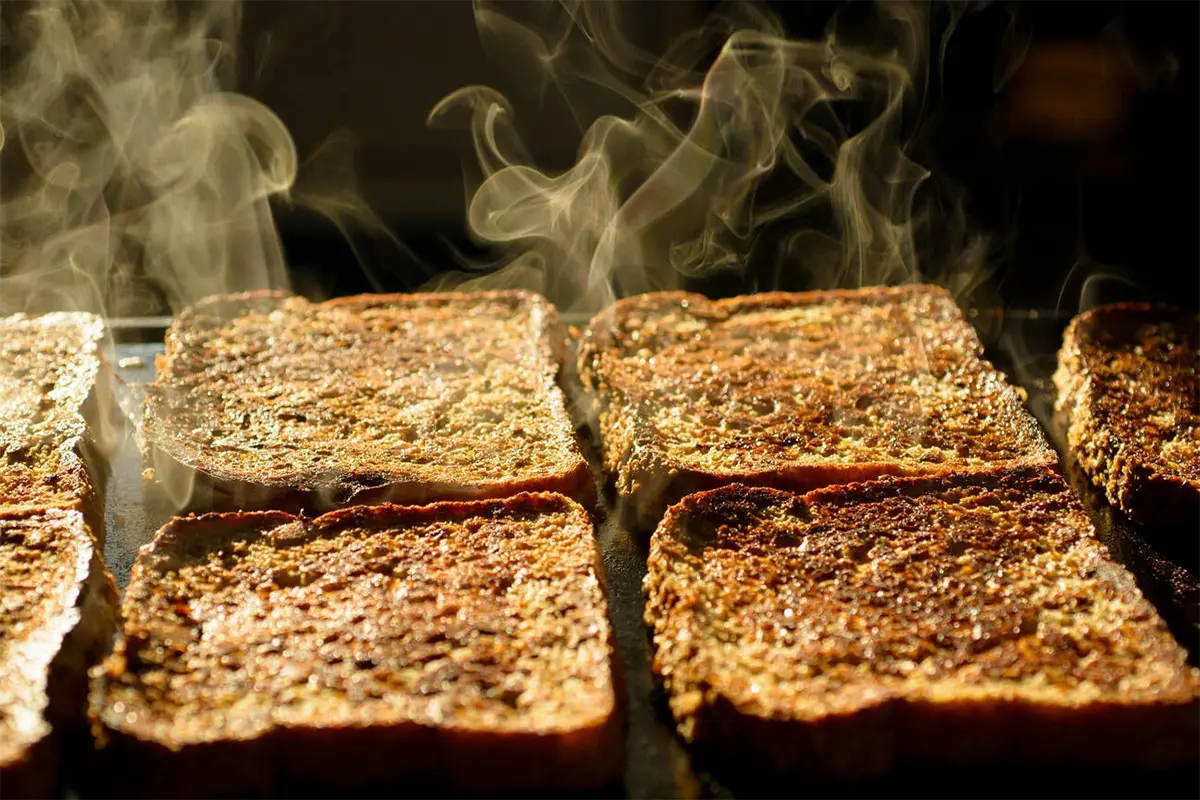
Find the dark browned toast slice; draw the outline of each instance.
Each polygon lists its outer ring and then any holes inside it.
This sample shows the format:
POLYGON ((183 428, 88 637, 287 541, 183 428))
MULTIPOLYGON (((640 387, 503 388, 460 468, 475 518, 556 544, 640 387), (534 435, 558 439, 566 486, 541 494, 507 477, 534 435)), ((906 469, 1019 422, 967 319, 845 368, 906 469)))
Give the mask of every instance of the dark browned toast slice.
POLYGON ((149 464, 181 506, 200 504, 216 508, 326 509, 353 504, 501 497, 525 491, 557 491, 589 503, 595 488, 556 381, 566 344, 555 309, 537 294, 511 291, 429 295, 364 295, 316 304, 277 293, 254 293, 208 299, 180 313, 169 331, 157 378, 148 395, 144 429, 149 464))
POLYGON ((945 477, 883 479, 799 494, 758 487, 732 486, 690 496, 669 510, 652 538, 645 589, 656 655, 654 661, 682 736, 715 759, 747 769, 806 770, 842 777, 862 777, 886 771, 899 761, 1097 763, 1112 766, 1155 766, 1194 762, 1200 754, 1200 677, 1126 571, 1108 559, 1077 499, 1060 477, 1046 468, 1024 468, 945 477))
POLYGON ((98 454, 92 423, 98 414, 101 361, 99 349, 105 326, 98 316, 77 312, 64 312, 35 316, 19 314, 0 319, 0 415, 4 420, 0 435, 0 511, 49 508, 80 508, 95 535, 103 542, 103 461, 98 454))
POLYGON ((163 527, 140 554, 124 599, 124 634, 92 685, 92 714, 121 792, 155 795, 279 792, 283 786, 318 785, 340 791, 365 786, 415 787, 488 792, 579 789, 621 777, 622 739, 611 666, 612 640, 592 527, 586 511, 560 494, 523 494, 508 499, 409 507, 384 505, 335 511, 309 522, 277 511, 180 518, 163 527))
POLYGON ((652 528, 666 506, 689 492, 734 482, 802 490, 888 475, 942 474, 1000 466, 1053 465, 1057 459, 1019 395, 983 357, 981 342, 948 293, 931 285, 793 294, 769 293, 712 302, 692 293, 659 293, 627 298, 597 315, 583 335, 578 354, 580 378, 600 399, 599 421, 605 467, 615 478, 617 491, 642 527, 652 528))
POLYGON ((58 769, 64 738, 86 729, 87 670, 107 653, 115 631, 118 600, 117 587, 79 510, 69 509, 32 510, 0 511, 0 792, 6 798, 52 795, 58 787, 58 769))
POLYGON ((1178 524, 1195 531, 1200 524, 1200 315, 1164 306, 1141 304, 1114 304, 1093 309, 1076 317, 1066 329, 1054 380, 1058 393, 1055 407, 1065 415, 1069 445, 1076 460, 1092 481, 1104 490, 1110 502, 1136 522, 1178 524))

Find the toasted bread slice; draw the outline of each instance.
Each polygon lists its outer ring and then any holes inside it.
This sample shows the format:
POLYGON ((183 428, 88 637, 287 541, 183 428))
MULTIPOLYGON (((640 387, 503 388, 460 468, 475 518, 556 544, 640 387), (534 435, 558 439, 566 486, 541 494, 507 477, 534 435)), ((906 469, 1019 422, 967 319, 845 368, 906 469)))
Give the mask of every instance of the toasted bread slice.
POLYGON ((87 670, 108 652, 116 626, 118 591, 80 511, 69 509, 0 511, 0 784, 4 797, 51 796, 57 787, 59 757, 65 736, 86 729, 87 670))
POLYGON ((99 458, 90 423, 96 415, 101 363, 99 347, 104 335, 104 324, 98 316, 79 312, 64 312, 35 316, 20 314, 0 319, 0 414, 5 420, 0 432, 0 511, 49 508, 79 508, 85 512, 86 520, 98 539, 103 540, 103 460, 99 458))
POLYGON ((1092 481, 1104 490, 1111 503, 1137 522, 1179 524, 1194 530, 1200 523, 1200 337, 1200 315, 1164 306, 1141 304, 1117 304, 1095 308, 1076 317, 1067 328, 1054 380, 1058 393, 1055 407, 1066 416, 1068 441, 1075 459, 1092 481))
POLYGON ((539 295, 513 291, 431 295, 365 295, 316 304, 277 293, 254 293, 210 299, 181 312, 167 335, 166 353, 147 401, 144 430, 150 465, 181 506, 323 510, 353 504, 503 497, 525 491, 557 491, 589 503, 595 488, 556 381, 566 342, 555 309, 539 295))
POLYGON ((901 760, 960 762, 995 760, 1151 766, 1193 762, 1200 752, 1200 678, 1128 573, 1108 559, 1076 497, 1057 474, 1040 467, 943 477, 891 478, 797 494, 759 487, 732 486, 690 496, 670 509, 652 538, 648 567, 646 620, 653 630, 655 661, 682 735, 696 746, 732 763, 778 770, 805 768, 845 778, 879 774, 901 760))
POLYGON ((595 317, 583 335, 578 353, 580 378, 600 399, 599 423, 605 468, 615 477, 618 493, 642 528, 652 528, 667 505, 689 492, 734 482, 802 490, 888 475, 938 474, 992 467, 1055 464, 1057 458, 1018 394, 982 356, 982 344, 947 292, 931 285, 793 294, 769 293, 712 302, 694 294, 660 293, 624 299, 595 317))
POLYGON ((92 710, 111 762, 131 765, 120 790, 152 795, 278 792, 291 783, 337 788, 417 786, 491 791, 583 788, 620 776, 622 738, 611 669, 612 642, 591 523, 583 508, 559 494, 525 494, 506 499, 409 507, 385 505, 336 511, 309 522, 277 511, 175 519, 140 554, 124 599, 124 635, 93 683, 92 710))

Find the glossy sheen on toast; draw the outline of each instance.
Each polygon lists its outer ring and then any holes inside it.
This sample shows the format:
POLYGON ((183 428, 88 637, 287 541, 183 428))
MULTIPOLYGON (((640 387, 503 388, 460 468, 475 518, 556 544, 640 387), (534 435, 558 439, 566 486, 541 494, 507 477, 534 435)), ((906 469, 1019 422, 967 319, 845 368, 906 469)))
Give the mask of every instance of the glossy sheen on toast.
POLYGON ((1055 376, 1057 410, 1065 414, 1069 446, 1084 472, 1104 491, 1112 504, 1138 522, 1200 525, 1200 316, 1169 307, 1143 304, 1115 304, 1094 309, 1077 316, 1066 329, 1055 376))
POLYGON ((163 528, 140 554, 124 599, 124 635, 93 683, 92 708, 110 763, 130 765, 122 791, 149 794, 278 793, 282 786, 423 786, 493 792, 587 787, 620 776, 622 739, 611 668, 612 640, 590 520, 583 508, 559 494, 525 494, 506 499, 409 507, 383 505, 340 510, 307 522, 280 512, 256 512, 177 519, 163 528))
POLYGON ((557 491, 589 502, 594 486, 556 380, 566 344, 555 309, 539 295, 515 291, 425 295, 363 295, 318 304, 272 292, 211 298, 180 313, 167 335, 165 355, 147 401, 144 431, 150 465, 168 488, 183 495, 193 480, 212 496, 200 495, 210 507, 324 509, 353 504, 500 497, 527 491, 557 491))
POLYGON ((895 478, 828 488, 801 495, 767 488, 732 486, 690 496, 670 509, 652 538, 645 589, 656 654, 654 662, 683 736, 717 758, 775 770, 808 769, 839 776, 880 774, 902 760, 965 762, 1001 759, 1147 766, 1193 761, 1198 755, 1200 677, 1126 571, 1108 559, 1076 497, 1058 475, 1040 467, 947 477, 895 478))
POLYGON ((652 528, 666 506, 688 492, 734 482, 802 490, 885 475, 933 474, 1001 466, 1056 463, 1056 457, 1018 394, 984 358, 980 341, 947 292, 932 285, 791 294, 770 293, 713 301, 686 292, 650 294, 621 300, 594 318, 580 341, 578 367, 583 384, 599 396, 604 461, 622 499, 633 504, 642 527, 652 528))
POLYGON ((0 510, 51 508, 80 508, 88 512, 88 520, 99 537, 103 538, 97 486, 102 468, 94 454, 89 418, 101 367, 99 345, 104 335, 103 321, 93 314, 65 312, 34 316, 20 314, 0 319, 0 416, 4 422, 0 430, 0 510))
POLYGON ((116 627, 118 597, 116 585, 80 512, 74 509, 0 511, 0 789, 5 797, 48 796, 55 792, 62 736, 72 729, 84 729, 87 692, 87 669, 107 653, 116 627))

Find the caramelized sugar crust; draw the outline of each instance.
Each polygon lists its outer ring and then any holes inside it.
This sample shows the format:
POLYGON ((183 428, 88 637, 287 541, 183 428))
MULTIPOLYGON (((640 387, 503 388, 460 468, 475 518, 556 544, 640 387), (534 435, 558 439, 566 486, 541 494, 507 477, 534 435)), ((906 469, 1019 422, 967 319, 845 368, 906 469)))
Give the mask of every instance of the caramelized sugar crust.
POLYGON ((325 509, 362 502, 409 502, 503 496, 529 490, 554 490, 586 500, 593 485, 556 381, 565 343, 555 309, 539 295, 513 291, 430 295, 365 295, 317 304, 276 293, 254 293, 211 299, 182 312, 168 333, 166 354, 148 400, 144 426, 153 465, 165 481, 201 479, 232 498, 233 507, 293 507, 325 509), (178 464, 188 473, 184 478, 169 473, 178 464))
POLYGON ((1169 307, 1144 304, 1119 304, 1095 308, 1076 317, 1066 331, 1054 379, 1058 392, 1057 407, 1066 417, 1068 440, 1074 457, 1093 482, 1103 489, 1111 503, 1135 520, 1147 523, 1191 524, 1192 531, 1200 521, 1200 315, 1169 307))
MULTIPOLYGON (((581 507, 559 494, 523 494, 506 500, 351 508, 307 521, 276 511, 180 518, 165 526, 139 557, 125 598, 123 635, 92 688, 92 713, 108 737, 138 748, 130 758, 160 758, 165 775, 203 770, 213 746, 267 749, 257 770, 282 776, 307 749, 360 739, 384 760, 373 764, 366 752, 346 780, 373 772, 394 777, 423 770, 422 762, 447 766, 477 750, 506 753, 523 765, 514 741, 566 786, 610 776, 621 750, 612 668, 612 641, 590 518, 581 507), (390 752, 390 741, 413 752, 390 752)), ((536 773, 515 768, 494 777, 498 785, 537 785, 536 773)), ((472 776, 442 775, 451 785, 472 776)))
POLYGON ((99 345, 104 333, 103 321, 93 314, 64 312, 38 316, 16 315, 0 319, 0 416, 5 422, 0 428, 0 508, 87 507, 94 499, 95 491, 84 457, 89 431, 85 410, 100 372, 99 345))
POLYGON ((639 519, 652 526, 666 505, 688 492, 735 481, 798 490, 888 475, 933 474, 1001 466, 1055 463, 1056 458, 1020 396, 984 358, 980 341, 947 292, 931 285, 849 291, 761 294, 713 302, 692 293, 660 293, 624 299, 596 317, 585 333, 579 349, 579 371, 586 385, 600 396, 605 467, 614 474, 619 494, 637 507, 639 519))
POLYGON ((870 772, 912 752, 944 756, 963 747, 967 758, 1024 755, 1087 759, 1128 747, 1116 760, 1195 758, 1198 674, 1126 571, 1109 560, 1078 501, 1058 475, 1039 467, 952 477, 884 479, 800 494, 734 485, 690 496, 670 510, 652 538, 646 583, 646 618, 656 646, 655 665, 684 738, 740 751, 753 745, 730 740, 735 731, 780 739, 764 750, 783 765, 870 772), (925 735, 959 733, 955 719, 973 729, 961 742, 925 735), (1078 724, 1095 727, 1086 740, 1068 742, 1078 724), (1121 730, 1147 725, 1130 741, 1121 730), (845 763, 849 753, 861 756, 861 763, 845 763))

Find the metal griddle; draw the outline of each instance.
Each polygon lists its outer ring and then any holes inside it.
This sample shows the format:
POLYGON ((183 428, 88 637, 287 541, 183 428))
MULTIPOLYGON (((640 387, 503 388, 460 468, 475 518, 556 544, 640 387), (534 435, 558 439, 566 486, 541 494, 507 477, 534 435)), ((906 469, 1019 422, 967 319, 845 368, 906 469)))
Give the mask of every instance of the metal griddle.
MULTIPOLYGON (((624 784, 602 789, 596 796, 660 797, 817 796, 910 797, 1010 797, 1052 794, 1077 797, 1190 796, 1200 795, 1200 778, 1192 768, 1151 772, 993 764, 971 767, 906 767, 869 782, 827 783, 800 776, 747 775, 730 768, 693 759, 675 733, 671 716, 650 672, 650 646, 642 620, 647 534, 622 528, 612 508, 613 496, 602 482, 596 532, 603 554, 610 611, 626 695, 627 765, 624 784)), ((1029 405, 1063 458, 1068 478, 1091 513, 1100 537, 1130 570, 1196 664, 1200 647, 1200 593, 1197 580, 1197 531, 1143 530, 1113 511, 1068 458, 1061 422, 1054 418, 1051 376, 1067 317, 1027 312, 970 315, 988 346, 989 357, 1029 394, 1029 405)), ((107 486, 107 542, 104 555, 122 590, 126 586, 138 550, 172 514, 164 499, 144 483, 141 456, 131 428, 120 435, 107 486)), ((140 386, 153 380, 155 356, 163 352, 162 337, 169 319, 112 319, 118 400, 127 414, 140 407, 140 386)), ((396 786, 373 790, 381 796, 411 791, 412 787, 396 786)), ((566 324, 582 327, 586 319, 565 317, 566 324)), ((597 466, 596 448, 589 444, 589 459, 597 466)))

